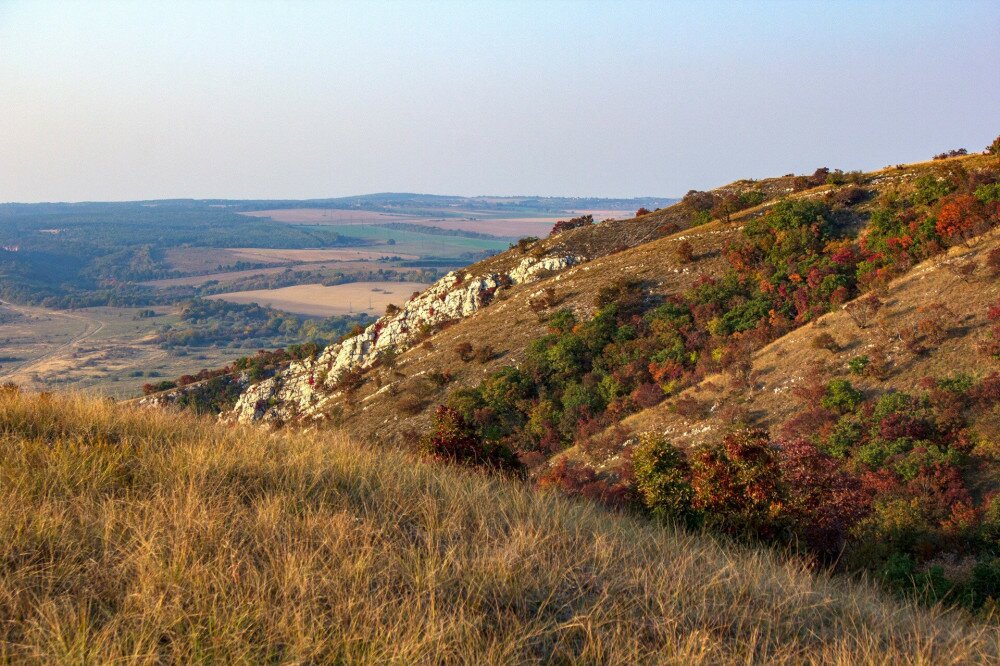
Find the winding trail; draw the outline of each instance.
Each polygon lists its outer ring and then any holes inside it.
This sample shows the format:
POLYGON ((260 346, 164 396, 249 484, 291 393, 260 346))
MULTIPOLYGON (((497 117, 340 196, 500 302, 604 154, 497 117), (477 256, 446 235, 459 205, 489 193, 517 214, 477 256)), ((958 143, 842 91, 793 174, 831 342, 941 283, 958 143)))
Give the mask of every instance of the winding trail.
POLYGON ((10 366, 5 369, 4 374, 0 374, 0 381, 8 380, 16 375, 31 371, 35 367, 72 348, 79 343, 92 337, 104 329, 105 325, 103 321, 82 315, 58 310, 16 305, 0 299, 0 306, 27 316, 52 316, 76 320, 85 324, 85 330, 82 334, 59 346, 25 362, 15 365, 11 371, 10 366))

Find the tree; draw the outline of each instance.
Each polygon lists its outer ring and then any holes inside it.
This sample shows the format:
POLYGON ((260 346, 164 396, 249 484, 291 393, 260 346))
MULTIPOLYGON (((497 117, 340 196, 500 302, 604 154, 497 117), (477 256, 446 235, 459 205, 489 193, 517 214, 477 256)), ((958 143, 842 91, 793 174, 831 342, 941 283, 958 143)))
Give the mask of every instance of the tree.
POLYGON ((639 217, 650 214, 651 211, 644 207, 640 207, 635 213, 635 217, 639 217))
POLYGON ((987 146, 986 150, 987 154, 1000 155, 1000 136, 999 136, 988 146, 987 146))

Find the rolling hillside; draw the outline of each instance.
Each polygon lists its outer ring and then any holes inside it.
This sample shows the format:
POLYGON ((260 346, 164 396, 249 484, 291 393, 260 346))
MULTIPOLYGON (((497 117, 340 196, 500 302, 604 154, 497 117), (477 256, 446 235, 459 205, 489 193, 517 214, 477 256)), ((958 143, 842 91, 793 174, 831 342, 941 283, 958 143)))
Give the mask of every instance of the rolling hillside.
POLYGON ((549 493, 532 493, 518 482, 428 463, 404 453, 364 446, 333 432, 271 433, 255 428, 225 428, 205 418, 132 408, 77 396, 26 395, 7 388, 0 395, 0 499, 7 508, 0 517, 0 661, 16 663, 552 663, 973 663, 995 663, 1000 657, 1000 635, 995 627, 970 623, 959 614, 889 600, 869 585, 811 572, 808 564, 761 549, 735 547, 549 493))
MULTIPOLYGON (((847 174, 822 168, 812 175, 737 182, 710 192, 691 192, 678 204, 625 221, 568 220, 546 239, 526 239, 511 250, 448 276, 349 338, 254 383, 244 373, 229 375, 227 394, 241 393, 221 414, 223 421, 336 427, 367 443, 423 450, 440 460, 512 470, 539 488, 553 488, 689 525, 793 549, 837 570, 868 573, 899 593, 961 605, 988 617, 1000 598, 1000 241, 1000 160, 990 152, 847 174)), ((211 389, 196 386, 146 399, 148 403, 214 404, 211 389)))

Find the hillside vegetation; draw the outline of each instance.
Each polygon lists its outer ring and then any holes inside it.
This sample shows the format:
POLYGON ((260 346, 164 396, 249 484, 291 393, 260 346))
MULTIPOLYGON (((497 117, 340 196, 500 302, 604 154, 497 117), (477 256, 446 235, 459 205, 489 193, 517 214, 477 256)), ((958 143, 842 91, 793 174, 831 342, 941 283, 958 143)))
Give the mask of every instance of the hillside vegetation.
POLYGON ((678 204, 629 219, 596 223, 586 216, 559 223, 547 239, 527 239, 506 252, 450 276, 356 338, 245 391, 229 418, 283 423, 328 421, 366 442, 378 441, 427 450, 440 460, 515 471, 536 485, 648 511, 653 516, 795 549, 839 570, 866 572, 900 593, 960 604, 989 617, 1000 598, 1000 427, 1000 158, 992 147, 984 155, 948 154, 931 161, 863 173, 819 169, 811 175, 738 182, 707 192, 690 192, 678 204), (552 266, 525 279, 506 279, 525 266, 552 266), (438 303, 457 295, 464 306, 442 315, 438 303))
POLYGON ((519 483, 452 467, 427 464, 405 453, 359 445, 334 432, 293 433, 227 427, 174 412, 133 409, 79 396, 27 395, 8 388, 0 394, 0 606, 0 659, 7 662, 62 663, 532 663, 988 663, 1000 660, 1000 633, 995 627, 967 623, 961 615, 889 600, 867 585, 811 572, 805 564, 764 549, 727 546, 706 535, 681 532, 550 493, 533 493, 519 483))

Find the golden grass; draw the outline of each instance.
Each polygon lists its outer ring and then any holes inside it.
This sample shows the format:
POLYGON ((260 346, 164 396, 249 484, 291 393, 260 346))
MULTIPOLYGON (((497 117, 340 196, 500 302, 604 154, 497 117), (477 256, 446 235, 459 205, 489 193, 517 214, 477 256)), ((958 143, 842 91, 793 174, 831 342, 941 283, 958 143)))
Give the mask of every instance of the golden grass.
POLYGON ((887 600, 866 585, 818 576, 767 551, 724 546, 705 536, 683 534, 549 494, 535 494, 516 483, 422 463, 400 452, 362 448, 334 433, 278 433, 228 428, 177 413, 134 410, 80 396, 41 397, 0 394, 0 647, 0 659, 7 662, 84 663, 531 663, 996 663, 1000 653, 998 629, 969 623, 962 616, 887 600))

